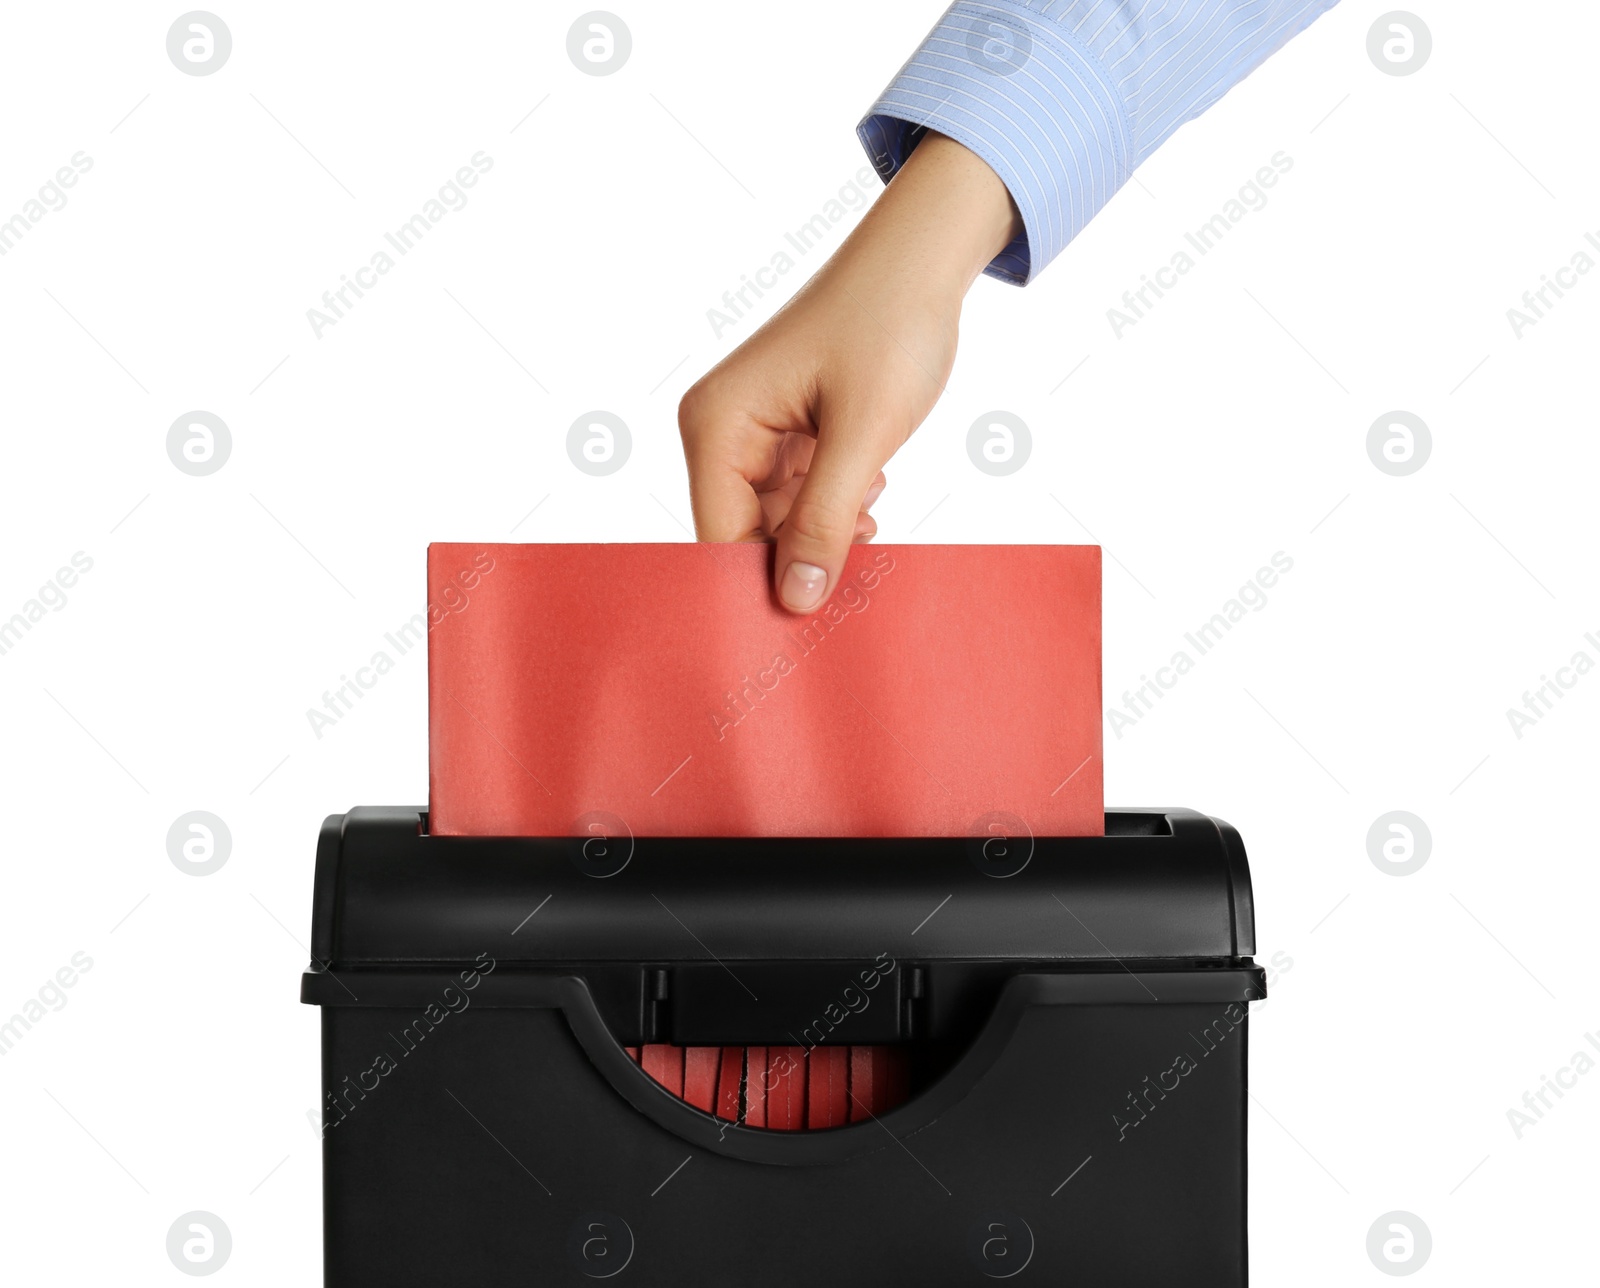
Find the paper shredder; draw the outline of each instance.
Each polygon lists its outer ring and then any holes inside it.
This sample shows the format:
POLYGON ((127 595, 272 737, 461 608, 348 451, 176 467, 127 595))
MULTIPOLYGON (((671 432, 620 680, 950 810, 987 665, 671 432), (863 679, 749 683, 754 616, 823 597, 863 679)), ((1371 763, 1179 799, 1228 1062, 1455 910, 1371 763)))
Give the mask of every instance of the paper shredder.
POLYGON ((1230 825, 1187 809, 1108 811, 1104 837, 979 839, 433 838, 420 808, 357 808, 324 823, 317 853, 311 953, 301 1000, 321 1007, 326 1288, 580 1283, 601 1277, 638 1285, 959 1285, 1006 1277, 1039 1284, 1235 1286, 1246 1284, 1246 1091, 1248 1003, 1265 995, 1264 972, 1255 964, 1251 883, 1242 841, 1230 825), (648 1078, 624 1048, 649 1044, 897 1044, 908 1054, 909 1099, 885 1114, 829 1130, 782 1132, 747 1127, 692 1108, 648 1078))

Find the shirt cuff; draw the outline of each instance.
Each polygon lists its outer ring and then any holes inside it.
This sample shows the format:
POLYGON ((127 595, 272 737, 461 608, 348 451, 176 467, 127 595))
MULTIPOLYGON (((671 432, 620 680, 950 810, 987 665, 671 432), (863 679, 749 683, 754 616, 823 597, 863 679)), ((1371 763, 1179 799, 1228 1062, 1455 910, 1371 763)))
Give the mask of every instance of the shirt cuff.
POLYGON ((1020 285, 1033 280, 1131 176, 1131 133, 1123 105, 1104 66, 1062 26, 1028 8, 1021 0, 962 0, 950 8, 858 126, 857 133, 881 178, 888 183, 929 128, 948 136, 980 156, 1005 183, 1021 215, 1024 231, 984 269, 988 275, 1020 285))

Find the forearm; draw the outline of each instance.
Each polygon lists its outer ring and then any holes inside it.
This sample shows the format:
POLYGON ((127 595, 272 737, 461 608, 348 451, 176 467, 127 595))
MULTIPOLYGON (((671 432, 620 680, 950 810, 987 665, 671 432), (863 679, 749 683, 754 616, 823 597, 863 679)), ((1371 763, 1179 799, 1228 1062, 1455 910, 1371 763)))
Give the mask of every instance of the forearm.
POLYGON ((888 287, 899 283, 958 303, 985 266, 1021 232, 1021 218, 1006 186, 987 163, 964 146, 940 134, 929 131, 820 276, 833 272, 888 287))
POLYGON ((1337 0, 1163 0, 1054 0, 1047 6, 1023 0, 957 0, 879 98, 857 131, 881 176, 894 174, 917 156, 922 131, 940 131, 980 156, 1004 182, 1021 210, 1021 233, 985 266, 993 275, 1018 284, 1031 280, 1070 242, 1146 158, 1181 124, 1199 114, 1337 0))

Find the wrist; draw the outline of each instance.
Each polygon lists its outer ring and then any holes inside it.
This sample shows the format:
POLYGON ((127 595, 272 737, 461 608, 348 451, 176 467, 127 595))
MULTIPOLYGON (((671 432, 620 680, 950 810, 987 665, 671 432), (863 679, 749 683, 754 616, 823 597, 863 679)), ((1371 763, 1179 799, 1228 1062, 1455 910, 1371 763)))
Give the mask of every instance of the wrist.
POLYGON ((1020 215, 1004 183, 980 156, 944 135, 928 132, 848 241, 842 255, 852 258, 863 256, 887 265, 938 296, 959 303, 977 276, 1022 230, 1020 215))

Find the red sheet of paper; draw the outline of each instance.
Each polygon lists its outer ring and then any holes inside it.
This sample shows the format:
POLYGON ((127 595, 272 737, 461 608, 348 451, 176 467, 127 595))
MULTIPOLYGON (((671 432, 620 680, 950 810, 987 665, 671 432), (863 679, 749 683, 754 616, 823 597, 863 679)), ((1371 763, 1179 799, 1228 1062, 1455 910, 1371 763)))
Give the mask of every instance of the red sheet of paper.
POLYGON ((685 1048, 663 1044, 652 1044, 641 1047, 641 1066, 647 1074, 678 1098, 684 1098, 685 1048))
POLYGON ((744 1048, 726 1047, 721 1049, 721 1061, 715 1113, 720 1118, 737 1122, 741 1115, 741 1091, 744 1069, 744 1048))
POLYGON ((430 830, 439 835, 899 836, 970 835, 1010 831, 1019 818, 1034 835, 1091 835, 1103 830, 1100 661, 1100 550, 1082 546, 860 546, 852 549, 844 578, 821 611, 796 618, 777 606, 771 592, 771 546, 699 544, 657 545, 432 545, 429 552, 430 830))
POLYGON ((805 1048, 793 1046, 769 1047, 766 1080, 767 1129, 801 1131, 805 1124, 808 1065, 805 1048))
POLYGON ((862 1121, 884 1111, 884 1084, 883 1066, 888 1058, 889 1049, 884 1047, 853 1046, 849 1048, 850 1058, 849 1070, 850 1078, 848 1117, 849 1122, 862 1121))
POLYGON ((722 1047, 687 1047, 684 1052, 684 1072, 682 1098, 695 1107, 709 1113, 715 1105, 722 1054, 722 1047))
POLYGON ((768 1047, 748 1047, 746 1052, 745 1099, 745 1126, 764 1129, 768 1126, 767 1113, 768 1047))
POLYGON ((813 1048, 807 1055, 808 1077, 806 1104, 806 1128, 812 1130, 845 1125, 849 1120, 848 1088, 850 1048, 842 1046, 813 1048))

